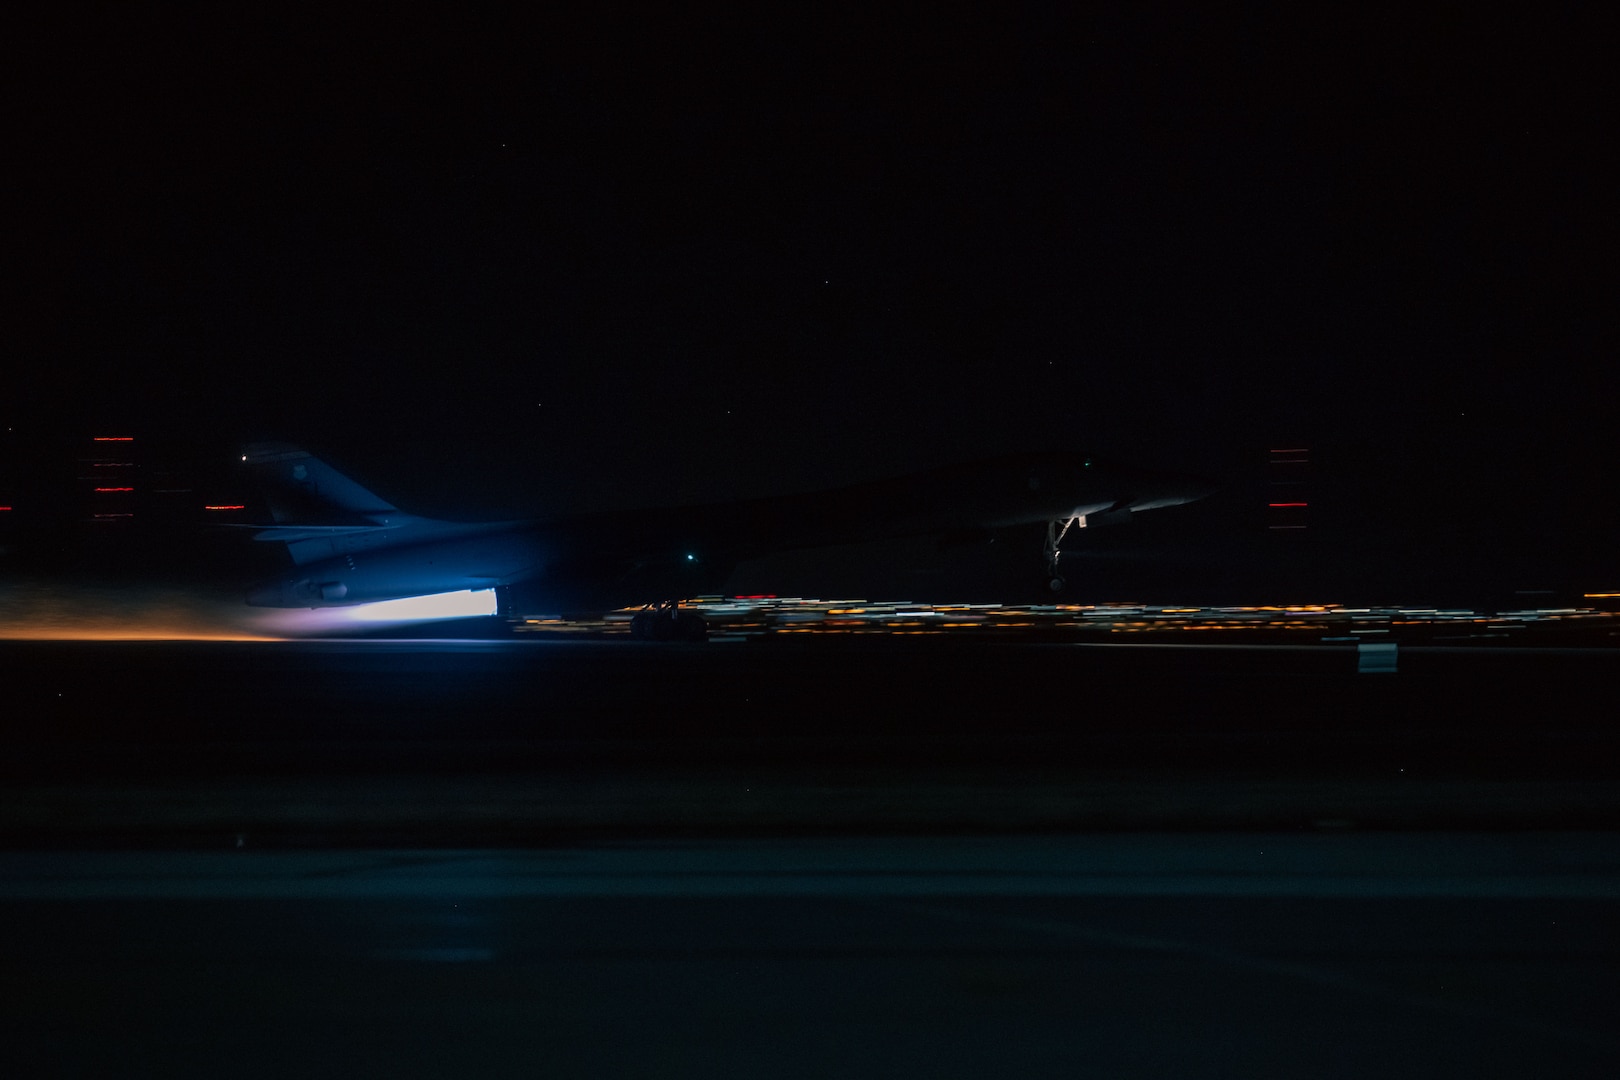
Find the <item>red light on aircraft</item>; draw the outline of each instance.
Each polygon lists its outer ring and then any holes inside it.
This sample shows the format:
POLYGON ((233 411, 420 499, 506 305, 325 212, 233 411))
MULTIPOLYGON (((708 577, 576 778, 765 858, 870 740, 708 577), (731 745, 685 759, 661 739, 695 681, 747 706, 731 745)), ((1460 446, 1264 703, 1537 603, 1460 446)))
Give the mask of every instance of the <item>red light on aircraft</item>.
POLYGON ((9 505, 0 506, 0 512, 12 511, 13 507, 9 505))
POLYGON ((1272 502, 1267 505, 1273 507, 1304 507, 1308 506, 1308 502, 1272 502))

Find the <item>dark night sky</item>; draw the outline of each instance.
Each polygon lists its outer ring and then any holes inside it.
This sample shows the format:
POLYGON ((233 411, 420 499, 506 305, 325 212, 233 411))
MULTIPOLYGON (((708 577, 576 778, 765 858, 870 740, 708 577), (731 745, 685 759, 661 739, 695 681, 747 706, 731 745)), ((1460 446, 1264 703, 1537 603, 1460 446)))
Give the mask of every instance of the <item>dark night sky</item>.
POLYGON ((1085 446, 1159 464, 1239 470, 1281 439, 1366 463, 1356 488, 1464 492, 1516 517, 1580 498, 1611 502, 1615 148, 1605 28, 1529 12, 1508 23, 1471 11, 1415 19, 1294 5, 1293 15, 1174 11, 1121 3, 1062 17, 973 8, 799 19, 403 17, 322 22, 225 8, 180 19, 133 8, 11 27, 5 36, 5 421, 32 430, 110 425, 219 438, 302 439, 426 511, 562 510, 786 491, 1012 449, 1085 446))

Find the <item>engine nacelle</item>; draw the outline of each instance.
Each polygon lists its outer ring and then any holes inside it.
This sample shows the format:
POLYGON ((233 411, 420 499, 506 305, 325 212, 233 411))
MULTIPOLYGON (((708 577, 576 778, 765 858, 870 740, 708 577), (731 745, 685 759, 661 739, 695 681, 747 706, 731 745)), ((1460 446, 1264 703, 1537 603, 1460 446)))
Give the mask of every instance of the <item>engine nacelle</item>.
POLYGON ((247 603, 257 606, 294 608, 350 605, 415 596, 484 589, 527 576, 541 564, 541 554, 532 538, 512 530, 348 554, 303 565, 250 591, 247 603))

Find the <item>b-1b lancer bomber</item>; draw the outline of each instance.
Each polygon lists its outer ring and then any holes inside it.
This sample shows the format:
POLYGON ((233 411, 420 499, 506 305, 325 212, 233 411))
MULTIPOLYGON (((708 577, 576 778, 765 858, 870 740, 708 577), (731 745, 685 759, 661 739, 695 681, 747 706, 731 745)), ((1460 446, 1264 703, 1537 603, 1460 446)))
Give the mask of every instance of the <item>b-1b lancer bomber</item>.
POLYGON ((1205 478, 1143 469, 1073 453, 1016 454, 812 493, 652 510, 584 514, 547 520, 458 523, 409 515, 302 449, 287 444, 255 444, 242 457, 259 482, 274 523, 256 527, 255 539, 285 543, 294 568, 250 591, 248 604, 284 608, 322 608, 466 591, 495 590, 511 611, 563 613, 597 612, 645 604, 631 626, 637 637, 701 639, 707 632, 700 617, 679 607, 679 600, 719 592, 738 563, 778 552, 908 537, 990 537, 996 530, 1045 523, 1044 566, 1051 591, 1063 589, 1060 545, 1071 528, 1127 522, 1134 513, 1186 503, 1207 496, 1215 486, 1205 478))

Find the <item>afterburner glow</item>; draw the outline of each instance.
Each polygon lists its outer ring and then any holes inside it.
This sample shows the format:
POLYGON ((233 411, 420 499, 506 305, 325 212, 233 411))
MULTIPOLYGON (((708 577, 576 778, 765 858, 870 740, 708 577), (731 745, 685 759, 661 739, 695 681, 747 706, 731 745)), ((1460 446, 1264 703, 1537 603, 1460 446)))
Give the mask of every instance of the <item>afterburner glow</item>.
POLYGON ((368 603, 340 609, 350 621, 359 623, 414 622, 496 615, 497 601, 494 589, 477 590, 465 590, 368 603))
POLYGON ((392 625, 404 626, 452 619, 493 616, 498 613, 494 589, 456 591, 344 606, 330 606, 313 609, 247 609, 246 619, 260 634, 293 638, 350 634, 392 625))

